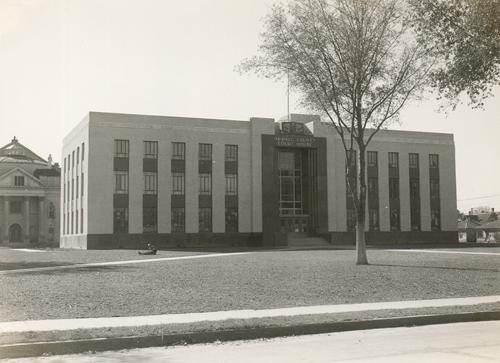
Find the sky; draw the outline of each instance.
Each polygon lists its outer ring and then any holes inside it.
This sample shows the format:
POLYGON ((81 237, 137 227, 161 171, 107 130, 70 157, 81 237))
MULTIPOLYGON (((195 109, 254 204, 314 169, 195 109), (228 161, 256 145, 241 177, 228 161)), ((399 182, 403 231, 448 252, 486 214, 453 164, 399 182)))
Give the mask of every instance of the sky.
MULTIPOLYGON (((242 60, 256 53, 262 28, 262 20, 276 0, 51 0, 0 0, 0 146, 9 143, 13 136, 44 158, 51 154, 56 162, 61 160, 62 138, 90 111, 95 111, 247 120, 251 117, 266 117, 279 118, 287 113, 286 84, 249 75, 241 75, 233 69, 242 60)), ((392 128, 407 130, 454 133, 456 156, 458 206, 463 212, 474 206, 491 206, 500 211, 500 87, 494 90, 495 96, 487 101, 483 110, 474 110, 465 104, 447 113, 439 112, 439 103, 433 96, 409 104, 402 112, 401 123, 392 128)), ((297 105, 298 95, 291 94, 291 113, 308 112, 297 105)))

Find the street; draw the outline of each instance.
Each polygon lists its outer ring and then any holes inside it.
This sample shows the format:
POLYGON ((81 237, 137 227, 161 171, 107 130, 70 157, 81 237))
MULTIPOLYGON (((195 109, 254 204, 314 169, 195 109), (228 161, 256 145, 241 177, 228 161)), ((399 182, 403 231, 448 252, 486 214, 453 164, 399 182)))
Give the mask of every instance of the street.
POLYGON ((20 359, 4 361, 10 363, 23 363, 32 362, 45 363, 68 362, 76 363, 97 362, 167 362, 171 363, 204 362, 210 363, 237 362, 278 362, 297 363, 312 362, 316 363, 327 362, 444 362, 500 362, 500 321, 464 323, 405 328, 396 328, 346 332, 252 341, 245 341, 160 348, 151 348, 102 353, 20 359))

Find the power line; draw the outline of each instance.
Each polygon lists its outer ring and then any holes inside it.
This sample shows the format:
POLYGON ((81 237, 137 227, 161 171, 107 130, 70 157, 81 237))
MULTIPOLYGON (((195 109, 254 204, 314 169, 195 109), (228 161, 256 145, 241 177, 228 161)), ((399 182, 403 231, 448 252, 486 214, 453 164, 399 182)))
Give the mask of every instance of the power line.
POLYGON ((491 195, 485 196, 477 197, 462 199, 458 199, 458 201, 465 201, 472 200, 483 199, 495 197, 500 197, 500 194, 493 194, 495 195, 491 195))

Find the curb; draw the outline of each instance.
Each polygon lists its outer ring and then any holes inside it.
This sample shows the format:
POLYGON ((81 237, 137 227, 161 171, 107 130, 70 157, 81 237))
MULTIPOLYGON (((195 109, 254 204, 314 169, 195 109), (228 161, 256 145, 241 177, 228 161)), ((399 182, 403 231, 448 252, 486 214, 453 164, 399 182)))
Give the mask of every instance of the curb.
POLYGON ((217 341, 227 341, 259 339, 349 331, 388 328, 467 322, 474 322, 500 320, 500 311, 486 312, 412 316, 356 321, 351 321, 272 327, 261 327, 232 329, 163 335, 145 336, 135 336, 61 341, 20 343, 0 346, 0 359, 11 358, 21 358, 52 355, 77 354, 87 352, 92 352, 178 345, 209 343, 217 341))

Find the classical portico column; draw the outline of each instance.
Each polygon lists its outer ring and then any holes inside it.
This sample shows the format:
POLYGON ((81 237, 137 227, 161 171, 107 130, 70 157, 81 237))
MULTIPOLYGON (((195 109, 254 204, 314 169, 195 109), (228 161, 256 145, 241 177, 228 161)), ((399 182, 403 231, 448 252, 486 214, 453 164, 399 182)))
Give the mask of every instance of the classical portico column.
POLYGON ((39 203, 38 224, 38 242, 41 243, 45 242, 45 223, 44 223, 46 219, 45 208, 45 202, 44 197, 39 197, 39 203))
POLYGON ((3 221, 2 232, 2 236, 0 236, 4 243, 8 243, 9 239, 9 234, 8 227, 9 227, 8 223, 10 210, 9 209, 9 200, 7 196, 3 196, 4 202, 4 208, 3 221))
POLYGON ((25 243, 29 243, 30 221, 30 214, 29 201, 30 201, 29 197, 24 197, 24 222, 23 239, 25 243))

